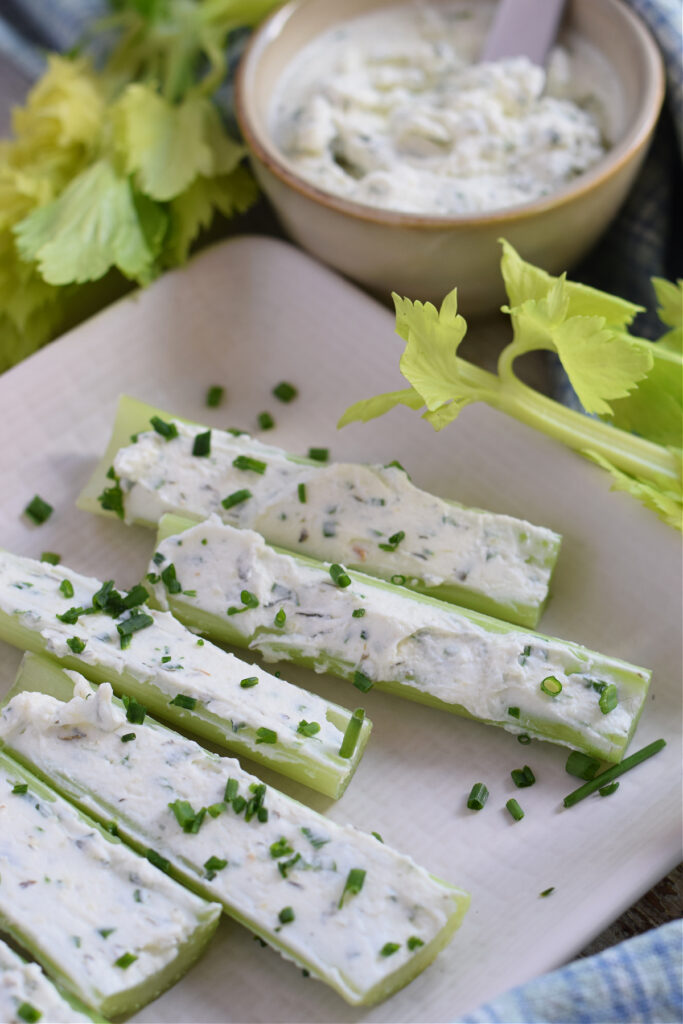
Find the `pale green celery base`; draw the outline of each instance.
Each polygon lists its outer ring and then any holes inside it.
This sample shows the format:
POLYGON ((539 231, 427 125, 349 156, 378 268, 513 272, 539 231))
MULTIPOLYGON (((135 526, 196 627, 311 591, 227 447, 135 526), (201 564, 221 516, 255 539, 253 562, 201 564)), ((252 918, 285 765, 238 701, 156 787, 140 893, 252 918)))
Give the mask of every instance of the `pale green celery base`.
MULTIPOLYGON (((130 444, 131 435, 149 428, 151 416, 157 415, 166 420, 171 418, 197 426, 193 421, 169 413, 123 394, 120 398, 111 437, 104 454, 77 500, 77 506, 85 511, 108 516, 116 516, 113 512, 103 510, 98 500, 99 495, 114 483, 107 474, 119 449, 130 444)), ((443 584, 433 587, 416 577, 410 577, 418 581, 410 584, 410 589, 453 604, 463 604, 481 613, 506 620, 528 628, 535 628, 547 603, 549 594, 539 603, 504 602, 455 583, 443 584)), ((561 544, 561 537, 556 534, 556 539, 549 546, 542 566, 550 570, 551 576, 558 558, 561 544)), ((316 466, 320 464, 303 457, 289 455, 290 461, 316 466)), ((154 530, 158 523, 138 518, 135 523, 154 530)), ((364 566, 349 563, 349 567, 364 574, 367 570, 364 566)), ((453 501, 455 507, 464 508, 463 504, 453 501)))
MULTIPOLYGON (((642 700, 627 737, 606 733, 602 742, 586 737, 580 728, 523 714, 519 719, 497 720, 478 718, 459 705, 446 702, 406 683, 388 680, 377 681, 373 684, 377 689, 487 724, 499 726, 516 733, 525 732, 534 737, 576 749, 609 762, 618 762, 623 756, 637 725, 649 686, 650 672, 643 681, 633 673, 634 666, 617 659, 601 655, 601 663, 629 694, 637 694, 642 700)), ((355 663, 331 657, 323 652, 316 656, 306 655, 277 644, 278 633, 260 626, 255 635, 240 633, 234 620, 199 610, 180 596, 169 595, 169 605, 175 617, 189 627, 217 640, 233 645, 258 650, 252 641, 267 637, 269 649, 299 666, 325 672, 352 681, 357 667, 355 663)), ((491 633, 519 633, 518 627, 463 607, 455 608, 428 595, 415 592, 353 570, 348 571, 354 582, 365 588, 399 593, 403 598, 450 612, 456 612, 491 633)), ((195 525, 193 521, 169 513, 160 520, 156 544, 195 525)), ((298 564, 318 569, 324 568, 324 563, 273 546, 276 552, 293 558, 298 564)), ((580 659, 585 659, 585 649, 570 641, 561 642, 580 659)), ((555 639, 539 633, 528 633, 529 639, 555 639)), ((599 678, 600 668, 599 664, 594 674, 599 678)))
MULTIPOLYGON (((152 713, 175 726, 215 743, 234 754, 243 755, 317 791, 336 800, 346 789, 359 763, 373 727, 369 719, 364 720, 357 745, 351 758, 345 759, 330 755, 327 765, 313 764, 307 760, 303 751, 300 757, 295 750, 289 751, 276 744, 257 744, 245 729, 234 733, 231 723, 213 715, 200 703, 192 711, 169 704, 169 696, 150 682, 141 681, 127 671, 119 674, 107 668, 91 664, 74 655, 58 657, 47 650, 44 639, 39 632, 22 625, 17 617, 0 612, 0 638, 21 649, 44 655, 66 668, 78 671, 95 683, 109 682, 118 695, 125 694, 136 698, 152 713)), ((327 717, 339 728, 342 735, 351 717, 351 711, 331 704, 327 717)))
MULTIPOLYGON (((179 949, 175 958, 160 971, 134 986, 97 1000, 94 993, 83 992, 50 955, 49 951, 37 946, 18 924, 5 915, 0 904, 0 927, 39 962, 51 979, 85 1004, 88 1009, 109 1018, 128 1015, 148 1004, 182 977, 200 956, 216 928, 220 916, 215 905, 208 905, 197 921, 197 926, 190 939, 179 949)), ((0 751, 0 770, 6 771, 10 779, 29 783, 29 789, 45 800, 54 803, 58 792, 68 801, 68 795, 50 780, 33 771, 31 765, 3 745, 0 751)), ((88 812, 88 807, 77 807, 89 827, 95 828, 108 843, 119 844, 119 840, 107 832, 88 812)))
MULTIPOLYGON (((345 981, 344 975, 334 970, 329 976, 321 974, 314 963, 292 953, 276 932, 263 927, 259 922, 239 912, 211 891, 211 887, 196 872, 193 866, 181 860, 172 860, 170 853, 157 847, 157 851, 171 861, 170 875, 204 898, 221 902, 226 913, 289 960, 335 990, 349 1005, 370 1005, 385 999, 407 984, 431 963, 450 940, 460 925, 469 905, 469 894, 439 879, 433 879, 453 895, 454 908, 445 925, 433 940, 418 951, 411 960, 370 990, 361 992, 345 981)), ((135 851, 143 853, 149 848, 151 840, 133 823, 128 821, 119 804, 113 806, 100 799, 97 794, 78 785, 65 775, 50 780, 52 786, 86 813, 103 823, 115 821, 120 835, 135 851)), ((5 703, 9 702, 14 695, 25 691, 46 693, 64 702, 73 696, 73 683, 58 666, 42 657, 27 655, 22 662, 18 675, 5 703)), ((167 731, 167 726, 148 720, 144 726, 167 731)), ((34 772, 41 773, 37 766, 28 764, 34 772)), ((13 752, 14 757, 23 761, 23 756, 13 752)), ((293 805, 299 803, 291 797, 293 805)))

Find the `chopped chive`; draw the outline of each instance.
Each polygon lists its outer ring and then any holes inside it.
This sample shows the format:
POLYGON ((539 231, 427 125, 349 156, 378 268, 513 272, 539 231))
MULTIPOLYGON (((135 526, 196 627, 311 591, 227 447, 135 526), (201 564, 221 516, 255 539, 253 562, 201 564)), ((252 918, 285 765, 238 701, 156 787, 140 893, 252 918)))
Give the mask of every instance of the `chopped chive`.
POLYGON ((298 725, 297 729, 297 733, 307 737, 311 737, 317 734, 320 730, 320 725, 316 722, 308 722, 305 720, 301 720, 298 725))
POLYGON ((24 512, 36 525, 41 525, 47 521, 53 512, 53 507, 36 494, 27 506, 25 507, 24 512))
POLYGON ((318 849, 330 842, 331 839, 315 835, 310 828, 303 826, 301 829, 302 834, 306 837, 309 842, 314 848, 318 849))
POLYGON ((531 743, 531 737, 526 734, 521 734, 516 737, 518 742, 523 745, 527 745, 531 743))
POLYGON ((42 1012, 29 1003, 24 1001, 18 1007, 16 1012, 19 1019, 29 1024, 37 1024, 37 1022, 41 1020, 42 1012))
POLYGON ((228 863, 227 859, 222 859, 211 855, 203 865, 209 880, 213 879, 218 871, 222 870, 226 867, 228 863))
POLYGON ((188 710, 194 710, 197 704, 197 698, 179 693, 175 695, 168 705, 176 706, 188 710))
POLYGON ((292 848, 285 837, 282 837, 270 845, 269 850, 271 858, 278 859, 291 854, 295 851, 292 848))
POLYGON ((218 802, 207 806, 207 811, 211 818, 215 818, 219 816, 226 808, 226 804, 222 802, 218 802))
POLYGON ((151 616, 145 613, 137 612, 132 614, 129 618, 120 623, 116 627, 120 637, 121 647, 128 646, 124 641, 129 641, 131 636, 136 632, 153 625, 154 620, 151 616))
POLYGON ((391 583, 398 586, 403 586, 406 582, 406 577, 402 574, 396 574, 391 577, 391 583))
POLYGON ((610 683, 601 694, 599 698, 599 707, 604 716, 616 708, 618 703, 618 693, 616 685, 610 683))
POLYGON ((562 692, 562 683, 554 676, 548 676, 540 683, 540 688, 543 692, 552 697, 555 697, 562 692))
POLYGON ((193 456, 202 457, 207 457, 210 455, 211 447, 211 430, 207 430, 207 431, 197 434, 194 439, 192 451, 193 456))
POLYGON ((403 466, 398 460, 394 459, 385 465, 384 468, 397 468, 403 472, 408 476, 407 472, 403 466))
POLYGON ((97 929, 98 933, 105 939, 109 937, 116 929, 114 928, 100 928, 102 929, 97 929))
POLYGON ((484 808, 489 796, 489 790, 484 783, 474 783, 467 800, 467 808, 478 811, 484 808))
POLYGON ((174 563, 169 563, 162 571, 160 575, 163 583, 170 594, 174 594, 179 593, 182 589, 181 583, 177 580, 175 567, 174 563))
POLYGON ((614 793, 619 787, 619 781, 615 781, 610 784, 599 789, 599 794, 602 798, 610 795, 614 793))
POLYGON ((113 965, 122 969, 126 969, 136 961, 138 957, 129 952, 126 952, 115 961, 113 965))
POLYGON ((198 833, 206 813, 206 808, 202 808, 196 812, 187 800, 177 800, 168 804, 169 809, 173 811, 177 821, 185 833, 192 834, 198 833))
POLYGON ((78 654, 82 653, 86 646, 86 641, 85 641, 78 637, 74 636, 75 637, 68 638, 66 642, 68 647, 70 648, 73 653, 78 654))
POLYGON ((526 788, 534 784, 536 780, 533 771, 527 764, 521 769, 515 769, 511 771, 512 781, 517 788, 526 788))
POLYGON ((279 912, 278 917, 281 924, 290 923, 295 920, 295 916, 293 908, 290 906, 284 908, 279 912))
POLYGON ((27 793, 28 789, 28 783, 18 783, 13 786, 11 791, 13 795, 14 794, 22 795, 27 793))
POLYGON ((243 796, 239 795, 232 800, 232 806, 233 810, 236 814, 240 814, 245 808, 247 804, 247 800, 243 796))
POLYGON ((253 593, 245 589, 243 589, 240 594, 240 598, 243 604, 243 608, 237 608, 234 606, 229 607, 227 613, 228 615, 232 615, 241 613, 259 606, 259 600, 253 593))
POLYGON ((130 732, 121 736, 121 742, 128 742, 132 741, 136 739, 136 733, 130 732))
POLYGON ((387 957, 392 955, 400 949, 400 943, 392 942, 386 942, 380 951, 380 955, 383 957, 387 957))
POLYGON ((506 808, 515 821, 519 821, 524 817, 524 813, 518 802, 513 798, 506 801, 506 808))
POLYGON ((297 864, 301 858, 301 853, 297 853, 287 861, 280 861, 278 864, 278 870, 281 876, 286 879, 288 875, 289 870, 297 864))
POLYGON ((247 489, 239 489, 223 499, 221 503, 223 508, 228 509, 242 503, 252 497, 252 492, 247 489))
POLYGON ((128 721, 132 724, 143 724, 146 714, 146 709, 144 705, 131 696, 125 695, 122 698, 122 702, 126 710, 126 716, 128 721))
POLYGON ((149 596, 145 587, 140 584, 136 584, 126 595, 123 599, 123 605, 126 610, 129 610, 140 605, 145 603, 149 596))
POLYGON ((53 565, 58 565, 61 561, 61 555, 57 553, 50 551, 43 551, 40 557, 40 561, 53 565))
POLYGON ((259 680, 257 676, 253 676, 243 678, 240 682, 240 688, 251 688, 259 684, 259 680))
POLYGON ((353 685, 362 692, 366 693, 374 686, 374 682, 365 674, 359 670, 354 671, 353 685))
POLYGON ((285 625, 286 619, 286 612, 282 608, 278 610, 275 616, 274 623, 277 627, 281 627, 285 625))
POLYGON ((272 389, 272 394, 280 401, 287 404, 297 397, 298 391, 296 387, 286 381, 282 381, 272 389))
POLYGON ((666 744, 665 739, 660 739, 650 744, 626 758, 619 763, 600 773, 564 798, 564 807, 571 807, 596 791, 604 787, 618 777, 659 752, 666 744))
POLYGON ((351 717, 347 725, 339 752, 339 756, 345 758, 351 758, 356 748, 360 735, 365 714, 364 708, 357 708, 353 712, 351 717))
POLYGON ((208 388, 206 394, 206 405, 213 408, 218 407, 222 402, 224 395, 224 388, 221 386, 215 385, 208 388))
POLYGON ((401 530, 389 537, 387 543, 382 543, 378 545, 381 550, 391 552, 395 551, 398 546, 405 538, 405 531, 401 530))
POLYGON ((406 944, 409 951, 413 951, 423 946, 425 942, 416 936, 410 936, 408 939, 406 944))
POLYGON ((572 751, 569 755, 565 767, 565 771, 569 774, 582 779, 585 781, 589 781, 595 777, 600 768, 600 762, 599 760, 579 751, 572 751))
POLYGON ((518 661, 521 666, 525 665, 527 660, 531 653, 531 645, 526 645, 523 649, 522 653, 518 657, 518 661))
POLYGON ((307 497, 306 484, 302 482, 298 484, 297 490, 299 502, 302 503, 307 503, 307 497))
POLYGON ((84 609, 79 606, 77 607, 73 607, 61 614, 56 615, 57 619, 66 624, 75 624, 78 620, 79 616, 84 613, 84 609))
POLYGON ((334 583, 343 588, 350 586, 351 580, 345 570, 341 565, 335 563, 330 566, 329 573, 334 583))
POLYGON ((153 416, 150 421, 151 424, 155 431, 168 441, 178 437, 178 430, 175 423, 163 421, 159 416, 153 416))
POLYGON ((267 808, 263 806, 258 808, 257 815, 257 820, 262 823, 266 823, 268 821, 269 813, 267 808))
POLYGON ((542 898, 546 898, 547 897, 555 891, 555 887, 551 886, 541 892, 540 892, 539 896, 542 898))
POLYGON ((365 616, 366 612, 366 608, 355 608, 352 613, 352 617, 356 618, 360 618, 365 616))
POLYGON ((366 875, 366 870, 358 868, 353 868, 349 871, 338 905, 338 909, 342 908, 346 895, 358 895, 363 888, 366 875))
POLYGON ((509 716, 514 718, 519 719, 520 715, 520 707, 508 707, 507 712, 509 716))
POLYGON ((238 794, 239 786, 239 781, 233 778, 228 778, 225 789, 224 799, 226 803, 231 803, 238 794))
POLYGON ((273 744, 277 743, 277 734, 275 731, 265 727, 260 727, 256 732, 256 744, 262 743, 273 744))
POLYGON ((372 830, 371 835, 374 837, 381 843, 385 843, 382 837, 378 832, 372 830))
POLYGON ((157 550, 153 556, 152 560, 155 565, 160 566, 166 560, 166 556, 161 552, 157 550))
POLYGON ((316 447, 312 447, 308 449, 308 458, 314 461, 324 463, 328 461, 329 457, 329 449, 316 447))
POLYGON ((269 412, 265 411, 258 414, 258 420, 259 428, 263 430, 271 429, 275 427, 275 420, 269 412))
POLYGON ((62 595, 66 598, 72 598, 74 595, 74 590, 73 585, 69 579, 63 579, 60 584, 59 589, 62 595))
POLYGON ((233 467, 239 469, 239 470, 250 471, 260 474, 264 474, 268 465, 264 462, 245 455, 239 455, 232 462, 233 467))
POLYGON ((121 519, 124 519, 123 492, 120 486, 120 483, 113 471, 113 466, 106 475, 115 481, 114 486, 104 489, 97 499, 104 511, 111 511, 121 519))

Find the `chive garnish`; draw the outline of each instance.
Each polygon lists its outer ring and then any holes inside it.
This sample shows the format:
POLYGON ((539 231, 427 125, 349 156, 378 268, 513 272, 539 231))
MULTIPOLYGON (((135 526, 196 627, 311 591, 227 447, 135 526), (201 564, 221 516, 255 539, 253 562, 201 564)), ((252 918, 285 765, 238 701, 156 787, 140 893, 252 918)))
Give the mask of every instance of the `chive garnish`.
POLYGON ((177 821, 185 833, 192 834, 196 834, 199 830, 206 814, 206 808, 202 808, 196 812, 187 800, 177 800, 168 804, 169 809, 173 811, 177 821))
POLYGON ((478 811, 484 808, 489 796, 489 790, 484 783, 474 783, 467 800, 467 808, 478 811))
POLYGON ((265 473, 267 466, 265 462, 255 459, 245 455, 239 455, 232 462, 233 467, 239 469, 239 470, 250 471, 261 474, 265 473))
POLYGON ((139 958, 138 957, 129 952, 126 952, 115 961, 113 965, 122 969, 126 969, 139 958))
POLYGON ((317 734, 320 730, 320 725, 316 722, 308 722, 305 720, 301 720, 298 725, 297 729, 297 733, 307 737, 311 737, 317 734))
POLYGON ((161 552, 157 550, 153 556, 152 560, 155 565, 160 566, 166 560, 166 556, 161 552))
POLYGON ((520 707, 508 707, 507 714, 511 717, 519 719, 520 715, 520 707))
POLYGON ((60 584, 59 589, 62 595, 66 598, 72 598, 74 595, 74 590, 73 585, 69 579, 63 579, 60 584))
POLYGON ((610 684, 604 689, 599 698, 599 707, 602 713, 605 715, 612 711, 618 705, 618 693, 616 685, 610 684))
POLYGON ((289 870, 297 864, 301 858, 301 853, 297 853, 287 861, 280 861, 278 864, 278 870, 281 876, 286 879, 288 875, 289 870))
POLYGON ((207 430, 207 431, 197 434, 194 439, 192 451, 193 456, 203 457, 207 457, 210 455, 211 447, 211 430, 207 430))
POLYGON ((546 898, 547 897, 555 891, 555 887, 551 886, 541 892, 540 892, 539 896, 542 898, 546 898))
POLYGON ((247 805, 247 800, 243 796, 239 795, 232 800, 232 806, 233 810, 236 814, 240 814, 244 810, 247 805))
POLYGON ((144 705, 131 696, 125 695, 122 698, 122 702, 126 710, 126 714, 127 720, 133 724, 143 724, 146 714, 146 709, 144 705))
POLYGON ((170 594, 174 594, 179 593, 182 589, 181 583, 177 580, 175 567, 174 563, 169 563, 162 571, 160 575, 163 583, 170 594))
POLYGON ((329 450, 325 448, 312 447, 308 449, 308 458, 314 461, 321 462, 323 463, 328 461, 329 457, 329 450))
POLYGON ((221 503, 223 508, 228 509, 242 503, 252 497, 252 492, 247 489, 239 489, 223 499, 221 503))
POLYGON ((406 944, 409 951, 413 951, 423 946, 424 944, 423 940, 416 936, 410 936, 408 939, 406 944))
POLYGON ((277 743, 277 734, 275 731, 265 727, 260 727, 256 732, 256 744, 262 743, 273 744, 277 743))
POLYGON ((518 657, 518 661, 521 666, 525 665, 527 660, 531 653, 531 645, 525 645, 522 652, 518 657))
POLYGON ((78 620, 79 616, 84 613, 84 609, 81 606, 69 608, 66 612, 56 615, 57 619, 66 624, 75 624, 78 620))
POLYGON ((365 674, 359 670, 354 671, 353 685, 362 692, 367 692, 374 686, 374 682, 365 674))
POLYGON ((338 905, 338 909, 342 908, 346 895, 357 895, 362 890, 366 875, 366 870, 358 868, 354 868, 349 871, 338 905))
POLYGON ((36 494, 25 508, 24 513, 37 525, 41 525, 46 522, 53 512, 53 507, 36 494))
POLYGON ((272 393, 278 400, 284 403, 288 403, 297 397, 298 393, 297 388, 288 382, 282 381, 273 388, 272 393))
POLYGON ((120 623, 117 623, 117 630, 119 634, 121 648, 125 648, 130 643, 130 639, 134 633, 153 625, 154 620, 150 615, 140 612, 135 612, 127 619, 120 623))
POLYGON ((238 608, 234 606, 230 606, 227 611, 228 615, 240 614, 250 609, 253 609, 259 606, 259 601, 256 595, 245 589, 241 591, 240 598, 243 604, 243 608, 238 608))
POLYGON ((315 835, 309 827, 303 826, 301 829, 302 834, 306 837, 309 842, 314 848, 318 849, 330 842, 330 839, 315 835))
POLYGON ((132 741, 136 739, 136 733, 131 732, 125 734, 121 736, 121 742, 128 742, 132 741))
POLYGON ((294 851, 285 837, 281 837, 280 839, 272 843, 269 848, 270 855, 274 860, 292 854, 294 851))
POLYGON ((106 475, 115 481, 114 486, 104 489, 102 493, 97 498, 103 510, 114 512, 120 519, 124 519, 123 494, 118 477, 115 474, 112 466, 106 475))
POLYGON ((400 943, 392 942, 386 942, 380 951, 380 955, 383 957, 387 957, 392 955, 400 949, 400 943))
POLYGON ((274 419, 270 413, 265 411, 258 414, 258 420, 259 428, 263 430, 272 429, 275 425, 274 419))
POLYGON ((68 638, 66 642, 68 647, 70 648, 73 653, 78 654, 82 653, 86 646, 86 642, 79 637, 73 636, 75 637, 68 638))
POLYGON ((363 721, 365 716, 365 712, 363 708, 357 708, 353 712, 351 717, 347 725, 339 752, 339 756, 346 758, 351 758, 356 748, 361 731, 363 721))
POLYGON ((11 791, 13 795, 14 794, 22 795, 27 793, 28 789, 28 783, 18 783, 13 786, 11 791))
POLYGON ((207 407, 218 407, 222 402, 224 395, 224 387, 215 385, 208 388, 206 394, 206 403, 207 407))
POLYGON ((401 463, 397 459, 395 459, 386 464, 385 464, 384 468, 397 468, 403 472, 407 475, 409 475, 401 463))
POLYGON ((391 583, 398 586, 402 586, 406 584, 406 579, 405 575, 401 574, 396 574, 391 576, 391 583))
POLYGON ((615 781, 610 784, 599 789, 599 794, 602 798, 610 795, 614 793, 619 787, 619 781, 615 781))
POLYGON ((126 595, 122 600, 122 602, 124 609, 129 610, 140 605, 145 603, 149 596, 145 587, 140 584, 136 584, 126 595))
POLYGON ((289 906, 280 910, 278 917, 281 924, 290 923, 295 920, 295 916, 293 908, 289 906))
POLYGON ((329 573, 334 583, 343 588, 350 586, 351 580, 344 568, 340 565, 335 563, 330 566, 329 573))
POLYGON ((40 561, 53 565, 58 565, 61 561, 61 555, 55 552, 49 551, 43 551, 40 557, 40 561))
POLYGON ((240 688, 251 688, 255 686, 260 682, 257 676, 253 676, 243 678, 240 682, 240 688))
POLYGON ((233 778, 228 778, 225 789, 224 797, 225 803, 231 803, 238 794, 239 786, 239 781, 233 778))
POLYGON ((375 831, 372 831, 371 834, 374 838, 376 838, 379 842, 383 844, 384 842, 383 838, 382 838, 381 834, 375 831))
POLYGON ((524 813, 518 802, 513 798, 507 801, 505 806, 512 817, 515 821, 519 821, 524 817, 524 813))
POLYGON ((660 739, 650 744, 626 758, 618 764, 611 767, 597 775, 592 779, 565 797, 563 802, 565 807, 570 807, 582 800, 596 791, 604 787, 618 777, 659 752, 666 744, 665 739, 660 739))
POLYGON ((389 537, 387 543, 382 543, 378 545, 381 550, 392 552, 396 550, 401 541, 403 541, 405 537, 405 531, 401 530, 389 537))
POLYGON ((579 751, 572 751, 569 755, 565 767, 566 772, 585 781, 589 781, 595 777, 600 768, 600 762, 599 760, 579 751))
POLYGON ((562 691, 562 683, 554 676, 549 676, 543 679, 540 685, 540 689, 549 696, 554 697, 558 696, 562 691))
POLYGON ((355 608, 352 613, 352 617, 356 618, 360 618, 365 616, 366 612, 366 608, 355 608))
POLYGON ((275 616, 274 623, 277 627, 281 627, 285 625, 286 619, 286 612, 282 608, 278 610, 275 616))
POLYGON ((207 806, 207 813, 213 818, 217 818, 222 812, 226 810, 226 805, 222 802, 218 802, 207 806))
POLYGON ((297 487, 298 499, 300 503, 307 503, 307 497, 306 484, 302 482, 303 483, 299 483, 297 487))
POLYGON ((37 1022, 41 1020, 42 1012, 29 1003, 24 1001, 18 1007, 16 1012, 18 1017, 27 1024, 37 1024, 37 1022))
POLYGON ((113 928, 100 928, 102 929, 97 929, 98 933, 102 936, 102 938, 106 939, 117 929, 113 928))
POLYGON ((226 867, 228 863, 227 859, 222 859, 211 855, 203 865, 209 880, 213 879, 218 871, 222 870, 226 867))
POLYGON ((523 745, 527 745, 531 743, 531 737, 526 734, 521 734, 516 737, 518 742, 523 745))
POLYGON ((175 695, 173 699, 169 703, 169 705, 180 707, 187 710, 194 710, 197 704, 197 698, 179 693, 175 695))
POLYGON ((533 771, 527 764, 521 769, 515 769, 511 771, 512 781, 517 788, 526 788, 534 784, 536 780, 533 771))
POLYGON ((168 441, 172 440, 178 436, 178 430, 175 423, 163 421, 159 416, 153 416, 150 421, 151 424, 155 431, 168 441))

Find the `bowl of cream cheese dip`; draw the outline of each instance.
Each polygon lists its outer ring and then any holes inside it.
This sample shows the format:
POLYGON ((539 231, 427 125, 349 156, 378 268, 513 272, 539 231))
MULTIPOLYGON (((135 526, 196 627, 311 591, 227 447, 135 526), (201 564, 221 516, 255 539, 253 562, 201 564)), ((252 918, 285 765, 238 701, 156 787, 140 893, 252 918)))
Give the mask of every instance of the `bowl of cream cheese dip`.
POLYGON ((293 0, 275 12, 254 35, 239 68, 236 90, 237 115, 257 177, 289 236, 315 256, 386 299, 391 291, 437 302, 456 284, 465 316, 494 310, 503 299, 498 238, 504 236, 527 258, 554 273, 569 269, 598 239, 620 207, 645 154, 664 96, 662 60, 647 30, 620 0, 571 0, 559 38, 543 68, 521 55, 484 63, 479 58, 496 9, 495 0, 293 0))

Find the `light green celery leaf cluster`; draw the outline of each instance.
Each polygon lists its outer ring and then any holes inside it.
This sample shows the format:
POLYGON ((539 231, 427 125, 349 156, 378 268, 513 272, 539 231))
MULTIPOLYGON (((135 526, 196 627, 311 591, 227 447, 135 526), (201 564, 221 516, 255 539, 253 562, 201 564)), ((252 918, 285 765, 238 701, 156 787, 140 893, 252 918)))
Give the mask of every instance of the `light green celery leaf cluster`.
POLYGON ((663 320, 672 330, 656 345, 628 334, 628 328, 641 307, 584 285, 553 276, 523 260, 510 244, 503 241, 502 272, 510 304, 503 308, 511 317, 513 338, 500 355, 497 375, 480 369, 457 355, 467 328, 457 310, 456 290, 447 295, 440 308, 394 295, 397 334, 406 342, 399 368, 411 387, 356 402, 339 420, 340 427, 357 420, 367 421, 401 404, 420 411, 437 431, 453 421, 467 404, 481 400, 565 443, 612 473, 616 487, 631 492, 668 523, 681 529, 681 461, 677 446, 683 415, 681 409, 681 288, 660 280, 655 282, 663 320), (587 417, 529 388, 513 372, 516 357, 538 349, 556 353, 586 411, 612 420, 614 425, 587 417))
POLYGON ((116 0, 115 13, 101 28, 110 47, 105 65, 99 71, 85 58, 49 57, 47 69, 13 119, 13 139, 0 142, 0 373, 51 338, 76 308, 85 308, 106 291, 91 284, 113 276, 144 286, 165 269, 184 262, 201 230, 210 227, 217 212, 227 217, 247 209, 257 197, 257 187, 243 163, 245 148, 229 136, 212 96, 227 75, 226 38, 234 28, 256 24, 278 0, 116 0))

